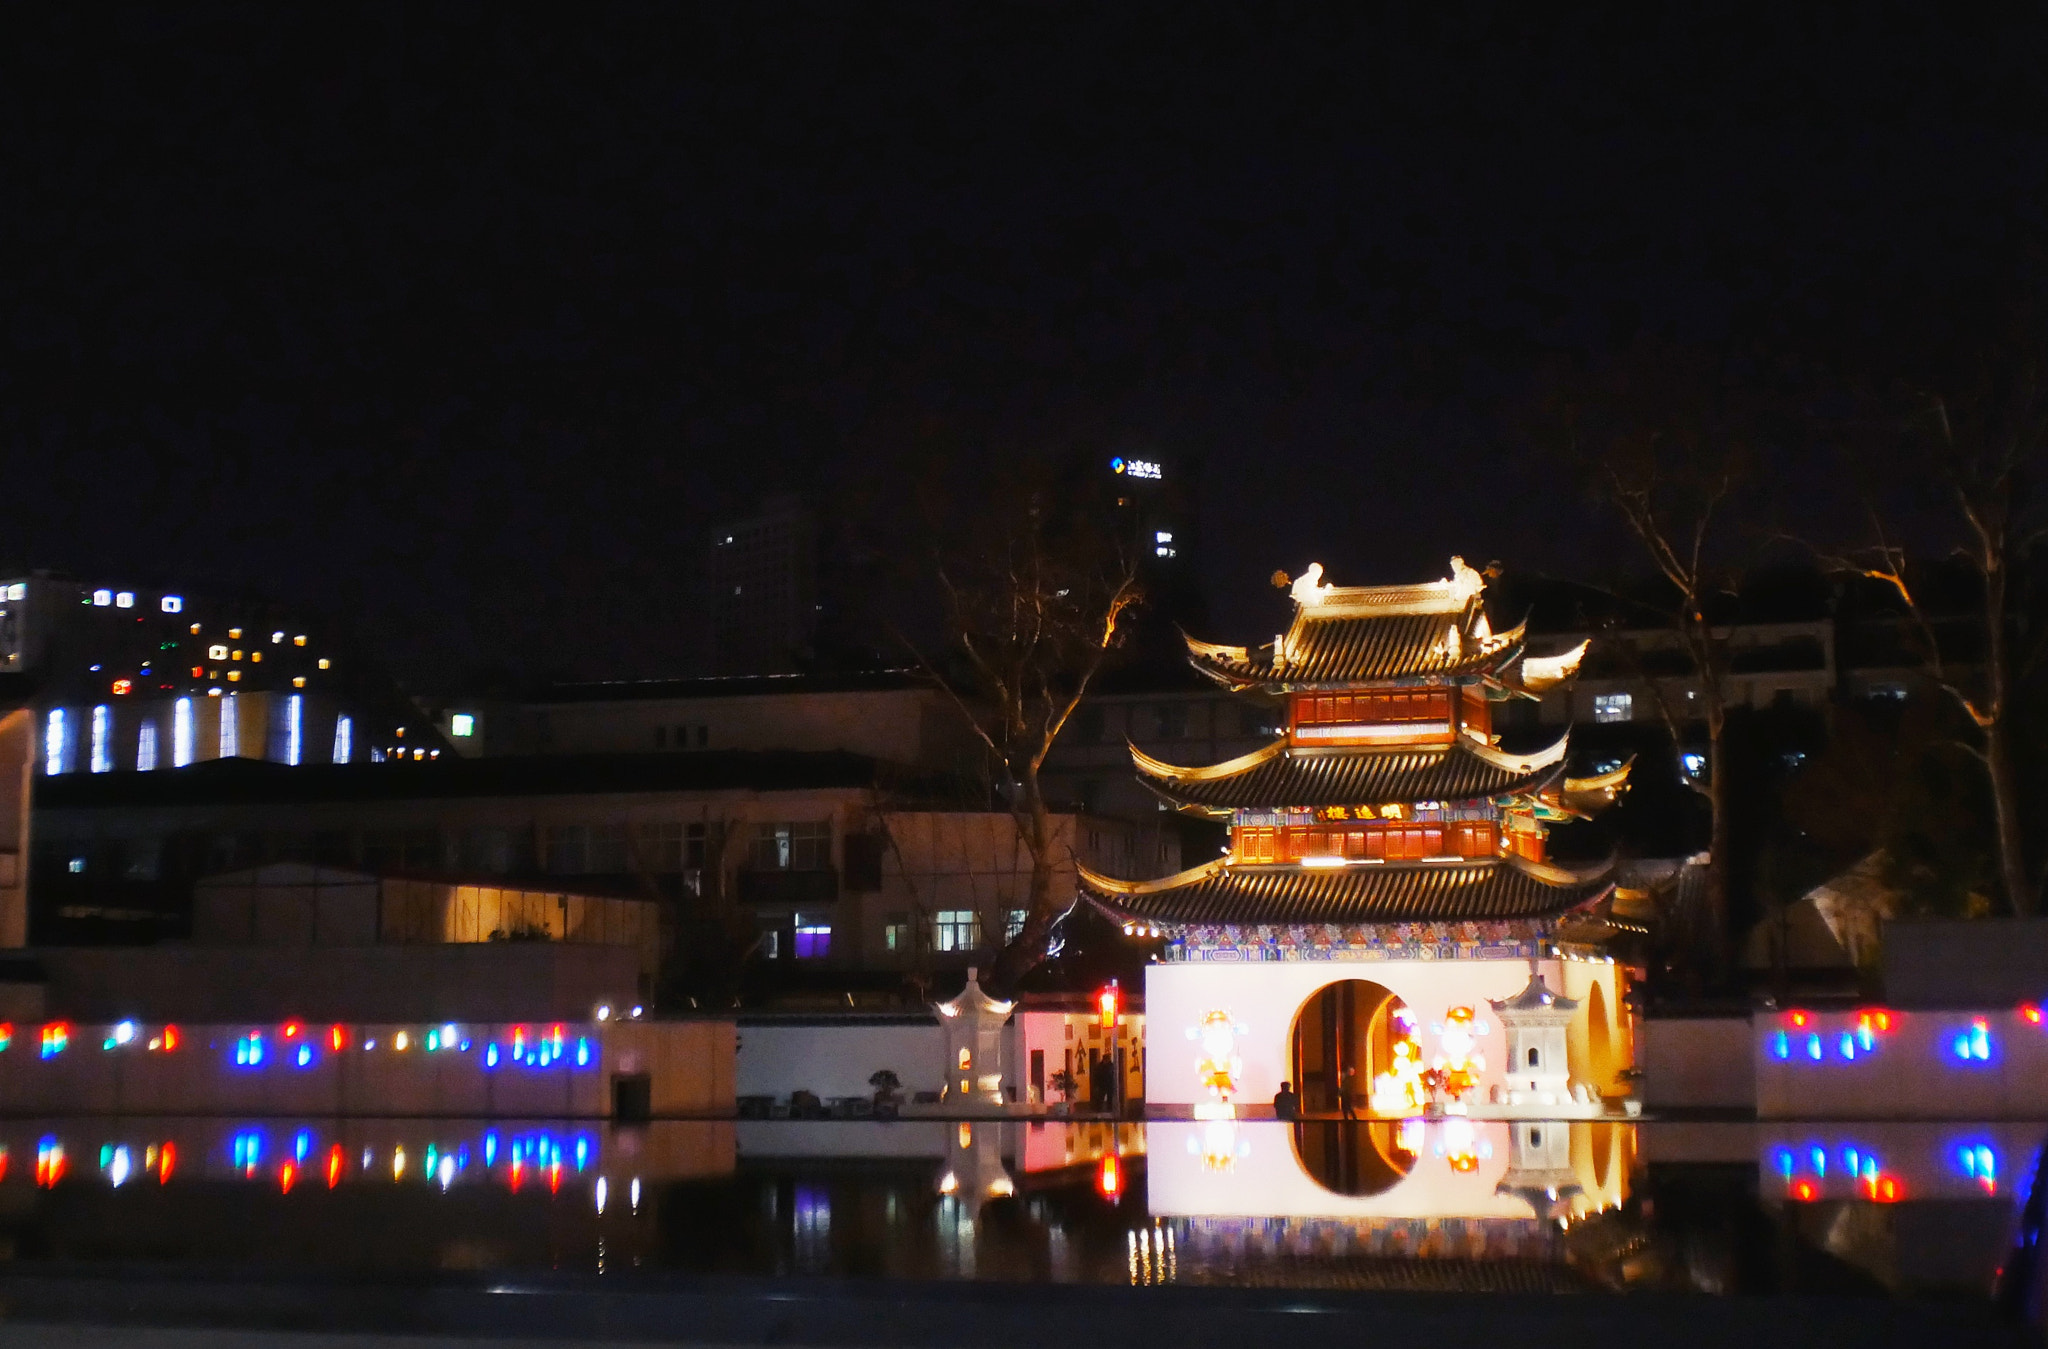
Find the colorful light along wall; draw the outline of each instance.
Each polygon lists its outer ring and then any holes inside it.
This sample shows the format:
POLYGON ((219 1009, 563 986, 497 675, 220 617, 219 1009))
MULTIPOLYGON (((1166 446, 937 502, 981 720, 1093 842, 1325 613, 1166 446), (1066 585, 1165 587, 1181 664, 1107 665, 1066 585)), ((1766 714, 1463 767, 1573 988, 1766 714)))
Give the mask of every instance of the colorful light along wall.
MULTIPOLYGON (((1847 1181, 1857 1197, 1879 1203, 1898 1202, 1907 1196, 1902 1177, 1886 1169, 1876 1151, 1855 1143, 1844 1143, 1834 1155, 1838 1162, 1834 1175, 1847 1181)), ((1798 1202, 1813 1202, 1825 1197, 1830 1170, 1830 1148, 1817 1142, 1801 1147, 1782 1145, 1775 1150, 1775 1166, 1786 1187, 1786 1198, 1798 1202)))
MULTIPOLYGON (((328 1052, 339 1054, 352 1040, 350 1028, 336 1023, 323 1035, 310 1033, 303 1022, 289 1021, 276 1028, 275 1037, 283 1052, 272 1053, 273 1033, 259 1027, 236 1034, 226 1052, 237 1068, 256 1069, 278 1061, 301 1070, 320 1062, 323 1039, 328 1052)), ((483 1067, 494 1070, 506 1058, 533 1070, 559 1065, 590 1068, 597 1053, 588 1035, 575 1036, 572 1047, 564 1025, 556 1024, 536 1033, 523 1026, 513 1026, 507 1046, 494 1039, 483 1047, 483 1067)), ((416 1044, 427 1053, 469 1053, 476 1047, 473 1038, 455 1023, 445 1023, 417 1033, 401 1027, 390 1036, 387 1047, 391 1052, 406 1053, 416 1044)), ((174 1023, 146 1035, 140 1024, 131 1020, 110 1025, 102 1042, 103 1051, 141 1049, 147 1052, 176 1052, 185 1037, 174 1023)), ((73 1027, 67 1021, 44 1023, 38 1035, 38 1056, 46 1061, 69 1051, 73 1027)), ((15 1030, 12 1023, 0 1022, 0 1053, 11 1049, 15 1030)), ((380 1042, 372 1036, 360 1038, 362 1051, 375 1052, 380 1042)))

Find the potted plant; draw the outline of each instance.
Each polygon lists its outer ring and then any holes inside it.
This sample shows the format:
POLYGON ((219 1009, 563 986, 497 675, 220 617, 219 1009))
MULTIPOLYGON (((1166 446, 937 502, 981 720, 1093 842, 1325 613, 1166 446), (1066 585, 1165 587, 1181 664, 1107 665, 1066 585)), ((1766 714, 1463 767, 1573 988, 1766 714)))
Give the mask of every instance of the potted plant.
POLYGON ((881 1069, 872 1074, 868 1080, 874 1091, 874 1114, 880 1118, 893 1118, 897 1117, 901 1084, 900 1078, 893 1070, 881 1069))
POLYGON ((1047 1085, 1061 1098, 1052 1109, 1055 1114, 1064 1115, 1068 1113, 1071 1101, 1079 1087, 1072 1071, 1062 1068, 1051 1075, 1047 1085))

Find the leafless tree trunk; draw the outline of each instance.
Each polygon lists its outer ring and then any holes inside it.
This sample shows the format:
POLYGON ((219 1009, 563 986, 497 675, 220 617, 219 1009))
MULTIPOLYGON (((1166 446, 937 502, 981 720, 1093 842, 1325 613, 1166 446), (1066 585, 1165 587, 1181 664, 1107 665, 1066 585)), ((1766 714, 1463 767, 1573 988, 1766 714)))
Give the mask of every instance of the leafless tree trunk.
POLYGON ((2038 912, 2038 891, 2027 859, 2014 739, 2016 685, 2033 664, 2013 652, 2015 614, 2012 593, 2015 566, 2039 535, 2025 532, 2020 519, 2028 467, 2048 436, 2048 421, 2037 408, 2030 381, 2015 398, 2010 415, 1971 417, 1960 434, 1947 404, 1937 397, 1926 411, 1935 431, 1938 468, 1963 527, 1955 552, 1975 573, 1981 585, 1985 668, 1974 685, 1949 666, 1910 573, 1908 550, 1889 535, 1873 506, 1869 510, 1875 542, 1856 554, 1831 559, 1835 566, 1887 586, 1901 602, 1931 679, 1954 703, 1977 733, 1977 741, 1960 745, 1983 767, 1991 796, 1998 872, 2011 913, 2024 917, 2038 912))
POLYGON ((945 603, 951 662, 944 664, 916 652, 926 673, 947 692, 990 756, 1031 865, 1024 924, 999 952, 985 984, 993 990, 1009 990, 1045 956, 1052 928, 1072 897, 1058 892, 1055 882, 1065 856, 1042 788, 1041 769, 1059 737, 1124 633, 1125 619, 1142 596, 1134 560, 1106 531, 1090 531, 1079 508, 1053 485, 1040 482, 993 494, 996 504, 968 537, 936 559, 935 578, 945 603))
MULTIPOLYGON (((1717 631, 1707 612, 1710 602, 1725 589, 1704 558, 1718 513, 1735 485, 1733 469, 1727 466, 1712 475, 1697 494, 1686 519, 1674 520, 1660 499, 1660 480, 1653 469, 1630 473, 1610 461, 1605 471, 1610 497, 1676 597, 1667 618, 1698 681, 1698 718, 1708 735, 1704 778, 1681 771, 1687 786, 1705 799, 1711 814, 1705 916, 1706 974, 1717 981, 1728 969, 1730 821, 1725 737, 1730 666, 1727 635, 1717 631)), ((1643 682, 1649 686, 1676 751, 1682 754, 1684 726, 1692 719, 1691 709, 1675 709, 1662 682, 1646 675, 1643 682)))

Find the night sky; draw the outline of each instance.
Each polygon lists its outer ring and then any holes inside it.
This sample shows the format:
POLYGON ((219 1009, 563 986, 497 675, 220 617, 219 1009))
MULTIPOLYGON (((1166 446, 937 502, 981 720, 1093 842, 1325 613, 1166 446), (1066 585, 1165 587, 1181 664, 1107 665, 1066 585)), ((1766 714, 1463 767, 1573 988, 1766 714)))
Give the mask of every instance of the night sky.
POLYGON ((1949 6, 1809 19, 1782 7, 1680 20, 1562 18, 1501 6, 1401 29, 1267 7, 745 5, 587 5, 511 15, 497 6, 150 8, 15 7, 0 34, 0 562, 147 585, 268 593, 341 617, 404 674, 432 686, 498 667, 525 675, 636 676, 688 671, 701 659, 697 594, 704 527, 780 489, 872 509, 922 454, 1134 453, 1200 476, 1204 559, 1220 639, 1254 639, 1274 621, 1268 573, 1320 558, 1340 584, 1435 577, 1453 550, 1529 572, 1604 574, 1633 564, 1612 523, 1533 441, 1527 413, 1549 382, 1655 340, 1772 368, 1895 364, 1981 302, 2038 282, 2048 131, 2040 31, 1969 29, 1949 6))

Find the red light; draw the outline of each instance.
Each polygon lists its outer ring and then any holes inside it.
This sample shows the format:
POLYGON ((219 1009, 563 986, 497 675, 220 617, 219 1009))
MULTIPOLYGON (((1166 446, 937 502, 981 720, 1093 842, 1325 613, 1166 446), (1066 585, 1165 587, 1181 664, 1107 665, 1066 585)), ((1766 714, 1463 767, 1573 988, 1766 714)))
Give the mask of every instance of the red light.
POLYGON ((2042 1009, 2034 1003, 2022 1004, 2019 1010, 2022 1017, 2029 1023, 2037 1026, 2042 1024, 2042 1009))
POLYGON ((1903 1196, 1903 1187, 1896 1177, 1888 1175, 1878 1175, 1865 1180, 1864 1187, 1867 1197, 1877 1202, 1888 1203, 1898 1202, 1903 1196))
POLYGON ((191 669, 191 676, 196 679, 204 677, 204 667, 200 666, 196 666, 191 669))
POLYGON ((331 1049, 338 1052, 344 1047, 346 1039, 345 1029, 339 1025, 334 1025, 330 1031, 330 1041, 331 1049))
POLYGON ((295 1162, 285 1162, 281 1168, 280 1173, 281 1192, 289 1193, 297 1177, 297 1168, 295 1162))
POLYGON ((1098 992, 1097 999, 1099 1010, 1099 1025, 1105 1029, 1114 1028, 1117 1024, 1120 996, 1120 992, 1116 983, 1113 981, 1098 992))
POLYGON ((132 689, 132 682, 128 679, 119 679, 112 682, 112 693, 117 696, 129 694, 132 689))
POLYGON ((303 1028, 301 1023, 294 1021, 285 1024, 283 1028, 283 1036, 287 1039, 294 1039, 300 1034, 303 1028))
POLYGON ((559 1192, 561 1182, 562 1170, 560 1163, 555 1163, 549 1167, 549 1188, 552 1194, 559 1192))
POLYGON ((514 1194, 519 1191, 523 1178, 524 1165, 522 1161, 515 1158, 511 1165, 509 1179, 509 1187, 514 1194))
POLYGON ((1097 1190, 1104 1198, 1113 1200, 1117 1198, 1121 1189, 1120 1159, 1117 1153, 1104 1153, 1100 1162, 1097 1179, 1097 1190))
POLYGON ((4 1181, 6 1174, 8 1162, 8 1150, 2 1145, 0 1145, 0 1181, 4 1181))
POLYGON ((1817 1198, 1817 1188, 1812 1182, 1803 1180, 1795 1183, 1791 1188, 1791 1197, 1797 1201, 1810 1202, 1817 1198))
POLYGON ((175 1145, 167 1141, 162 1145, 159 1155, 159 1169, 158 1176, 160 1184, 167 1183, 175 1166, 175 1145))
POLYGON ((177 1028, 173 1025, 165 1025, 162 1036, 162 1043, 165 1051, 173 1051, 178 1047, 180 1036, 177 1028))
POLYGON ((1791 1024, 1795 1027, 1804 1027, 1808 1024, 1809 1018, 1807 1013, 1803 1011, 1793 1011, 1790 1015, 1791 1024))
POLYGON ((326 1163, 326 1180, 330 1190, 338 1185, 344 1163, 342 1148, 338 1144, 331 1147, 326 1163))

